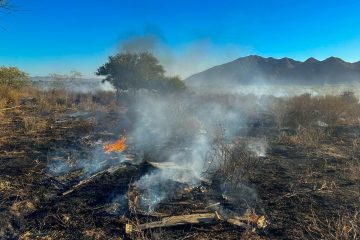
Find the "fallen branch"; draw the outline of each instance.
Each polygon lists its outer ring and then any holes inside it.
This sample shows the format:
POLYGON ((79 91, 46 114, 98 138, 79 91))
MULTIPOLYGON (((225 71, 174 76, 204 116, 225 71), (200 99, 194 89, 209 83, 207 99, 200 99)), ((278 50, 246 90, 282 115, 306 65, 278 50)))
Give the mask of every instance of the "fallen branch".
POLYGON ((165 205, 173 205, 177 206, 182 205, 194 205, 194 203, 190 202, 183 201, 179 202, 161 202, 158 204, 165 205))
POLYGON ((96 173, 85 179, 80 181, 79 183, 75 185, 70 189, 62 194, 64 196, 65 196, 73 192, 78 189, 82 186, 87 184, 91 182, 99 176, 101 176, 107 173, 113 173, 119 169, 124 168, 124 166, 120 165, 121 166, 117 166, 111 167, 109 168, 96 173))
POLYGON ((16 106, 2 109, 0 111, 4 111, 13 109, 18 108, 22 107, 21 106, 20 104, 20 106, 16 106))
POLYGON ((184 215, 176 216, 164 217, 161 221, 157 221, 138 225, 136 226, 132 226, 128 224, 127 225, 126 227, 127 233, 130 233, 133 229, 138 230, 143 230, 155 228, 170 227, 183 225, 194 224, 214 224, 221 220, 220 216, 215 212, 216 213, 208 213, 198 214, 184 215))
POLYGON ((136 212, 132 214, 140 216, 144 216, 148 217, 148 216, 152 217, 156 217, 160 218, 164 217, 168 217, 171 215, 166 213, 152 212, 138 211, 140 210, 136 211, 136 212))
POLYGON ((241 227, 245 227, 249 225, 249 224, 253 226, 255 225, 258 229, 263 229, 267 227, 268 226, 268 222, 265 217, 266 216, 250 215, 246 215, 244 216, 238 216, 230 218, 229 217, 226 221, 231 224, 237 226, 241 227))
POLYGON ((137 225, 126 224, 125 229, 126 233, 129 234, 134 231, 139 231, 156 228, 173 227, 175 226, 190 225, 194 224, 199 225, 214 224, 225 221, 230 224, 239 227, 245 228, 250 225, 259 229, 263 229, 267 227, 268 223, 265 216, 251 215, 238 216, 226 219, 226 220, 216 212, 212 213, 205 213, 185 215, 165 217, 161 220, 143 224, 137 225))

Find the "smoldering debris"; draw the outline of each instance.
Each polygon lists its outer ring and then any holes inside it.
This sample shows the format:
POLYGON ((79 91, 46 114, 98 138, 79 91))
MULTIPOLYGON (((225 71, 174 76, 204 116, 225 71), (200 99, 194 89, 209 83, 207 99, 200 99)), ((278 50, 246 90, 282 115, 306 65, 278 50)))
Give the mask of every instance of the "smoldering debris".
MULTIPOLYGON (((185 225, 217 225, 225 223, 229 224, 236 228, 243 229, 251 228, 255 231, 263 231, 267 227, 269 223, 265 216, 257 214, 247 206, 240 211, 236 211, 236 208, 229 208, 230 201, 235 205, 239 205, 238 200, 234 200, 226 198, 222 198, 219 192, 212 191, 210 186, 204 183, 191 187, 185 187, 179 184, 177 193, 173 192, 174 196, 170 199, 165 200, 165 198, 156 203, 158 206, 154 209, 144 208, 144 199, 151 190, 149 192, 145 192, 140 188, 139 182, 137 185, 132 185, 129 189, 128 195, 129 209, 133 216, 138 216, 140 221, 130 223, 125 225, 125 232, 130 235, 154 228, 169 228, 185 225), (140 220, 141 216, 154 217, 158 220, 148 221, 144 222, 140 220), (212 203, 214 199, 220 202, 212 203)), ((164 182, 166 186, 170 182, 164 182)), ((145 184, 144 188, 148 187, 145 184)))
POLYGON ((260 138, 256 138, 252 137, 254 138, 248 138, 247 142, 247 146, 249 150, 259 157, 265 157, 268 149, 268 143, 266 138, 264 137, 260 138))
MULTIPOLYGON (((144 152, 156 152, 155 146, 159 146, 161 153, 161 159, 155 157, 154 162, 163 162, 173 166, 170 168, 159 168, 154 172, 144 175, 135 185, 144 190, 147 189, 151 194, 148 193, 145 201, 148 208, 152 209, 164 199, 167 199, 180 188, 178 184, 169 184, 169 182, 177 182, 184 183, 190 186, 195 186, 201 183, 202 179, 206 178, 204 174, 210 167, 213 172, 220 166, 220 156, 216 154, 212 157, 211 164, 209 164, 209 154, 212 154, 219 127, 224 129, 224 142, 232 142, 241 130, 247 120, 241 116, 243 109, 235 103, 227 102, 225 104, 215 100, 203 102, 198 96, 193 96, 189 98, 177 97, 161 97, 144 94, 137 99, 136 103, 137 115, 135 119, 133 131, 128 132, 129 137, 133 139, 133 144, 140 146, 144 152)), ((257 156, 265 156, 266 152, 266 139, 256 139, 248 142, 248 147, 249 151, 253 151, 257 156)))
MULTIPOLYGON (((237 103, 221 99, 204 100, 202 95, 193 95, 186 98, 182 96, 159 96, 145 91, 141 96, 137 96, 132 105, 133 113, 131 126, 126 132, 126 136, 113 143, 121 142, 122 145, 127 139, 133 152, 142 153, 138 158, 143 160, 132 162, 126 157, 130 151, 109 153, 109 147, 102 147, 112 145, 100 140, 92 145, 92 151, 79 151, 72 153, 66 150, 55 151, 50 158, 48 169, 51 174, 58 176, 77 171, 81 174, 78 183, 66 191, 65 196, 99 176, 125 164, 141 164, 141 161, 146 161, 155 169, 142 175, 134 184, 140 192, 139 203, 149 212, 154 211, 160 202, 174 198, 177 192, 181 191, 185 188, 192 188, 200 186, 205 182, 209 183, 212 181, 210 172, 222 172, 218 168, 224 168, 226 162, 218 148, 219 129, 222 129, 222 144, 229 145, 236 144, 238 134, 246 125, 246 120, 243 113, 244 109, 237 103)), ((247 147, 240 151, 250 151, 255 157, 262 157, 266 155, 267 144, 265 138, 254 138, 246 141, 247 147)), ((244 196, 249 194, 251 187, 244 181, 237 184, 237 192, 244 196)), ((229 194, 229 187, 218 187, 224 196, 229 194)), ((256 200, 256 194, 252 194, 251 202, 256 200)), ((231 197, 241 198, 239 194, 231 197)), ((125 150, 125 146, 121 146, 121 151, 125 150)))

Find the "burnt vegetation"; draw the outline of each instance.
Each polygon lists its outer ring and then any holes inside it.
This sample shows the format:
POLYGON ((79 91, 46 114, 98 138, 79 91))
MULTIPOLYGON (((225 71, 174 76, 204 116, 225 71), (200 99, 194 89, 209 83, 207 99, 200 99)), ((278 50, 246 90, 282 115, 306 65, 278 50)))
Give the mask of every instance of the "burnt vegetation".
POLYGON ((118 92, 102 91, 87 93, 78 93, 58 88, 43 90, 30 87, 26 74, 14 68, 2 68, 0 72, 0 239, 357 239, 360 235, 360 160, 360 102, 350 91, 338 96, 319 96, 303 95, 283 98, 225 94, 199 94, 191 92, 179 79, 165 77, 162 67, 151 54, 137 55, 126 54, 112 57, 97 72, 114 85, 118 92), (103 153, 103 144, 116 142, 119 136, 126 136, 127 147, 123 152, 103 153), (166 110, 138 122, 139 114, 150 115, 159 108, 166 110), (216 116, 224 111, 232 113, 222 123, 216 116), (146 105, 138 105, 144 95, 152 97, 146 99, 146 105), (194 163, 194 155, 202 155, 204 160, 194 163), (221 111, 211 112, 221 105, 221 111), (211 140, 204 143, 203 136, 211 140))

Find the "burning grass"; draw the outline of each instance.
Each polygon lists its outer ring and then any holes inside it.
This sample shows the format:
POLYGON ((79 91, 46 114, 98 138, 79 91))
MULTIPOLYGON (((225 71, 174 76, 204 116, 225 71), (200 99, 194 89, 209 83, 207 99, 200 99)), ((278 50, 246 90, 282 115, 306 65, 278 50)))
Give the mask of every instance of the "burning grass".
POLYGON ((105 144, 103 148, 105 153, 110 154, 108 153, 117 152, 123 152, 126 148, 126 138, 127 137, 123 136, 121 138, 117 140, 113 143, 105 144))

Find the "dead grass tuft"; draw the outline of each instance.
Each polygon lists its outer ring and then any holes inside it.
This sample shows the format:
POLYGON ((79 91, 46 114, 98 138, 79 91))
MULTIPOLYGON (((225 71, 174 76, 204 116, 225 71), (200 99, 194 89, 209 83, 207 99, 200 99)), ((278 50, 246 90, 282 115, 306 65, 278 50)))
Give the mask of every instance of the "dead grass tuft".
POLYGON ((12 189, 12 186, 10 182, 9 181, 1 180, 0 181, 0 192, 4 192, 9 190, 12 189))
POLYGON ((25 200, 21 201, 15 202, 11 205, 10 210, 10 212, 14 215, 18 217, 21 216, 28 214, 35 211, 36 209, 36 208, 33 202, 28 200, 25 200))
POLYGON ((309 127, 300 127, 296 132, 295 134, 291 134, 287 132, 282 132, 277 140, 281 143, 290 145, 295 146, 301 148, 313 148, 318 149, 323 141, 327 139, 328 135, 328 134, 325 130, 321 128, 309 127))
POLYGON ((344 124, 360 124, 360 107, 359 100, 350 93, 345 93, 339 96, 330 95, 313 97, 309 94, 306 94, 289 98, 274 98, 270 99, 269 108, 270 113, 273 115, 274 120, 278 127, 287 127, 296 128, 299 126, 309 127, 310 126, 315 126, 319 124, 319 122, 329 125, 344 124))
POLYGON ((228 184, 230 186, 237 186, 242 183, 249 181, 254 176, 258 166, 259 162, 259 158, 252 152, 248 148, 245 142, 240 140, 236 140, 230 143, 225 141, 223 133, 219 133, 213 144, 213 151, 209 154, 208 159, 209 166, 208 170, 205 174, 210 174, 212 179, 220 179, 224 184, 228 184))
POLYGON ((360 138, 356 138, 352 140, 352 145, 350 157, 346 164, 347 171, 346 171, 350 180, 355 181, 359 181, 360 179, 360 138))
POLYGON ((311 239, 341 240, 358 239, 360 236, 360 212, 356 210, 354 211, 344 211, 338 212, 335 216, 324 219, 320 219, 318 215, 315 210, 312 210, 312 214, 307 218, 306 231, 309 235, 311 239))

